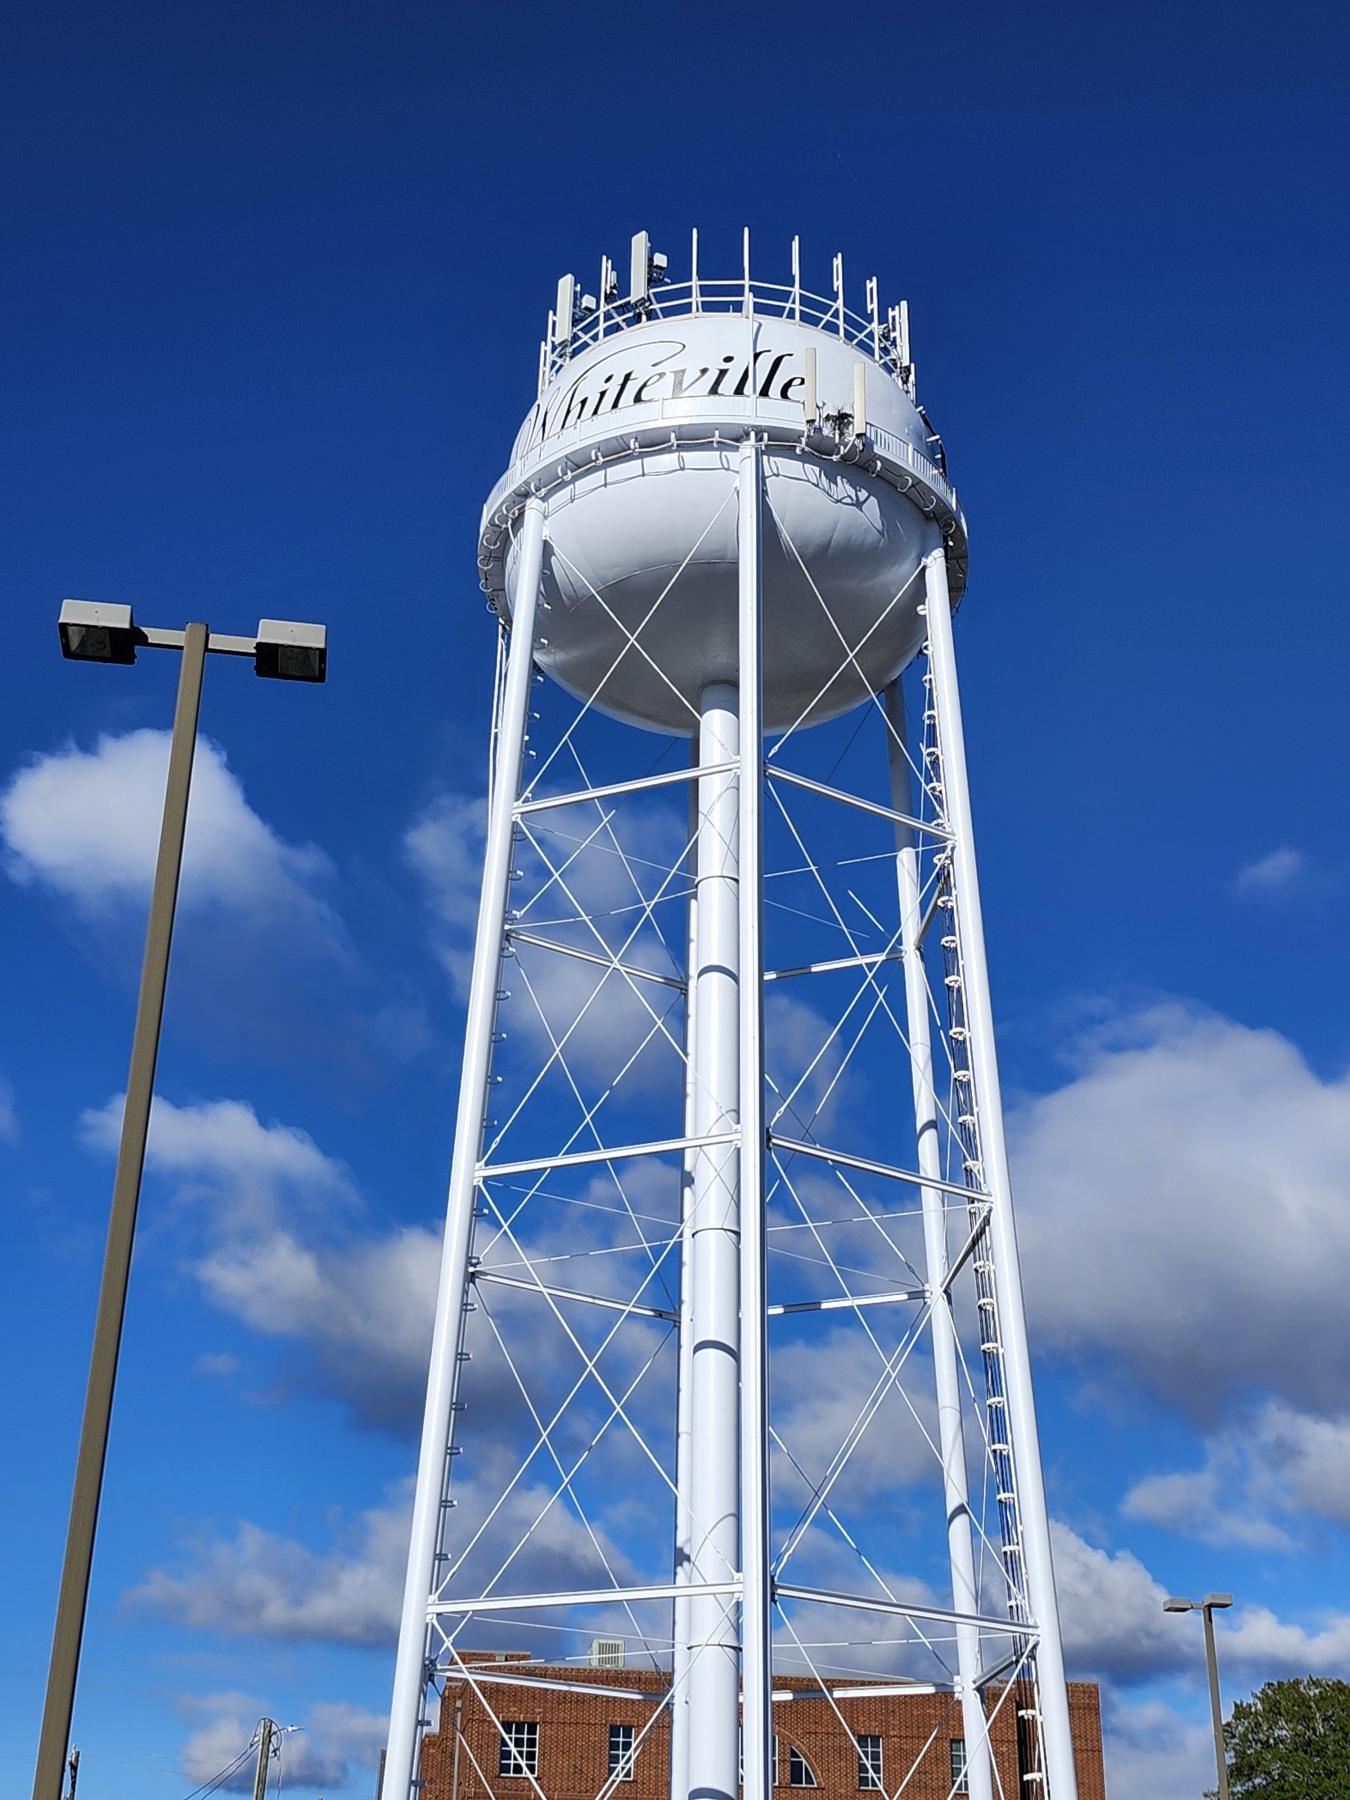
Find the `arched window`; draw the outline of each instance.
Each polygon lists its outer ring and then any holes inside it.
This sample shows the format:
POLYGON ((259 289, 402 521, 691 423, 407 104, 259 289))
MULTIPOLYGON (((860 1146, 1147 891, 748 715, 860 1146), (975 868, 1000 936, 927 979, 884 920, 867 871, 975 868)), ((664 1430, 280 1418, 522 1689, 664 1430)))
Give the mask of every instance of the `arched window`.
POLYGON ((788 1782, 792 1788, 814 1788, 818 1785, 813 1769, 803 1752, 794 1745, 789 1745, 788 1782))

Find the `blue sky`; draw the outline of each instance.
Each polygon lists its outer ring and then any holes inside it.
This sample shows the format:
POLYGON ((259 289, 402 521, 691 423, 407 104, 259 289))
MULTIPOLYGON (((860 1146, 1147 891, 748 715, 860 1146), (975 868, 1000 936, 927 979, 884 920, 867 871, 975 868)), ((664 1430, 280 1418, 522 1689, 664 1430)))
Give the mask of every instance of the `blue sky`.
POLYGON ((388 1623, 417 1384, 417 1306, 448 1165, 459 1019, 452 950, 482 756, 493 646, 473 567, 477 513, 533 392, 535 346, 558 273, 588 269, 644 225, 676 257, 697 224, 707 265, 733 266, 743 223, 764 260, 799 231, 818 287, 835 249, 912 302, 920 376, 972 525, 972 586, 958 629, 995 987, 1023 1214, 1048 1474, 1075 1669, 1105 1680, 1115 1800, 1196 1796, 1206 1778, 1197 1627, 1160 1617, 1157 1591, 1234 1590, 1224 1654, 1231 1688, 1350 1664, 1350 1410, 1343 1300, 1350 1142, 1344 916, 1344 470, 1343 19, 1329 8, 993 8, 829 22, 807 6, 651 11, 243 6, 17 10, 7 77, 5 699, 0 711, 5 979, 0 1138, 7 1221, 5 1437, 23 1451, 5 1498, 9 1627, 0 1656, 0 1771, 21 1792, 34 1740, 111 1172, 105 1112, 123 1085, 156 799, 156 739, 172 711, 173 659, 147 653, 133 672, 63 665, 54 620, 65 593, 133 601, 142 620, 248 630, 260 615, 325 618, 333 649, 326 689, 259 685, 241 663, 214 663, 160 1077, 165 1111, 146 1191, 76 1733, 95 1794, 186 1792, 184 1755, 208 1755, 263 1711, 305 1725, 296 1791, 365 1793, 390 1673, 388 1623))

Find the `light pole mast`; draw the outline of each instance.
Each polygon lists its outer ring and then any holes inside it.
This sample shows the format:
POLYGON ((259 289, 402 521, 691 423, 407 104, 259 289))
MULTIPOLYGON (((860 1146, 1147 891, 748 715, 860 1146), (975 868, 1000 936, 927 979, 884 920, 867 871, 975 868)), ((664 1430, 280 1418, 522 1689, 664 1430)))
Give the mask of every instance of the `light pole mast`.
POLYGON ((292 680, 323 681, 326 673, 326 628, 264 619, 254 639, 213 635, 205 623, 190 623, 181 631, 138 628, 129 606, 67 600, 59 618, 63 655, 72 660, 129 663, 141 647, 180 649, 181 660, 164 803, 116 1167, 34 1781, 33 1800, 59 1800, 72 1719, 148 1133, 178 892, 205 661, 208 651, 253 658, 257 674, 292 680))

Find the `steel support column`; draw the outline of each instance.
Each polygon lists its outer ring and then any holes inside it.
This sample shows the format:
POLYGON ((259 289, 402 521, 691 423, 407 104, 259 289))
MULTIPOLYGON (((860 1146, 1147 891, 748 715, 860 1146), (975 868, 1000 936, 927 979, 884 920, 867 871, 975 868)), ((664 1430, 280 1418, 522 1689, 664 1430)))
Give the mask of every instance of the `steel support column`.
MULTIPOLYGON (((949 1267, 945 1199, 940 1187, 924 1186, 921 1197, 927 1280, 931 1296, 930 1332, 935 1378, 953 1610, 978 1615, 958 1354, 950 1293, 944 1287, 949 1267)), ((919 864, 916 833, 908 823, 895 822, 897 876, 918 1168, 921 1174, 941 1181, 942 1161, 937 1098, 933 1070, 928 987, 923 966, 919 864)), ((986 1713, 979 1684, 981 1659, 979 1627, 970 1622, 955 1626, 958 1670, 970 1800, 993 1800, 986 1713)), ((913 814, 903 695, 898 677, 886 692, 891 803, 897 813, 913 814)))
MULTIPOLYGON (((739 1568, 739 1144, 733 1140, 697 1147, 693 1157, 693 1214, 689 1225, 692 1290, 690 1373, 690 1494, 692 1518, 690 1580, 712 1584, 734 1578, 739 1568)), ((734 770, 699 777, 696 951, 689 982, 695 1011, 694 1116, 697 1137, 734 1133, 739 1125, 739 1021, 740 1017, 738 773, 734 770)), ((735 1596, 696 1594, 689 1598, 689 1694, 688 1800, 736 1800, 738 1788, 739 1676, 735 1596)), ((740 753, 736 686, 720 681, 705 688, 700 699, 699 756, 703 767, 735 760, 740 753)))
POLYGON ((742 1686, 743 1800, 773 1800, 771 1699, 771 1568, 768 1409, 764 1087, 762 1011, 763 973, 762 926, 763 895, 762 804, 764 777, 762 718, 762 462, 759 444, 751 437, 740 447, 738 480, 738 537, 740 780, 739 852, 740 1050, 740 1250, 742 1686))
POLYGON ((466 1015, 465 1041, 430 1364, 392 1700, 385 1783, 388 1800, 407 1800, 415 1793, 428 1660, 428 1603, 434 1589, 444 1510, 449 1436, 463 1321, 476 1189, 475 1170, 480 1154, 509 885, 514 808, 519 789, 528 707, 544 533, 543 505, 532 499, 524 508, 506 674, 496 732, 495 776, 490 796, 483 876, 466 1015))
POLYGON ((943 771, 945 809, 951 834, 952 871, 985 1179, 991 1206, 989 1230, 1007 1384, 1007 1402, 1018 1491, 1028 1601, 1039 1632, 1036 1655, 1047 1800, 1076 1800, 1077 1791, 1061 1640, 1005 1137, 954 647, 945 553, 939 548, 925 562, 928 645, 943 771))
MULTIPOLYGON (((682 1160, 680 1210, 681 1222, 679 1331, 677 1385, 676 1459, 673 1579, 677 1584, 689 1581, 691 1568, 691 1409, 693 1330, 692 1233, 695 1151, 690 1149, 682 1160)), ((671 1800, 684 1800, 688 1793, 690 1598, 677 1595, 673 1603, 670 1789, 671 1800)), ((689 782, 688 833, 691 881, 687 913, 684 1131, 687 1138, 695 1137, 696 1010, 697 922, 697 847, 700 793, 696 779, 689 782)), ((690 763, 698 768, 700 739, 693 737, 690 748, 690 763)))

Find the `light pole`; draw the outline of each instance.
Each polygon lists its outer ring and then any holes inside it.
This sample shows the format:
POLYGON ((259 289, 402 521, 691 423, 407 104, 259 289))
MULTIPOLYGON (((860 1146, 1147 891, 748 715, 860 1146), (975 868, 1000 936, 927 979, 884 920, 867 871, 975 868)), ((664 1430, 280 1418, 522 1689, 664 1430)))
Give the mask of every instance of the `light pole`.
POLYGON ((212 634, 204 623, 190 623, 181 631, 136 627, 130 606, 70 600, 62 605, 59 627, 63 655, 72 660, 132 664, 140 647, 179 649, 181 662, 163 813, 113 1191, 33 1790, 34 1800, 60 1800, 68 1745, 147 1137, 178 888, 205 659, 208 651, 251 657, 258 676, 321 683, 326 675, 326 629, 320 625, 263 620, 254 639, 212 634))
POLYGON ((1232 1594, 1208 1594, 1199 1603, 1179 1596, 1164 1600, 1163 1611, 1170 1613, 1184 1613, 1197 1610, 1203 1613, 1214 1740, 1218 1778, 1218 1800, 1229 1800, 1228 1770, 1223 1731, 1216 1649, 1212 1615, 1215 1610, 1228 1609, 1232 1604, 1232 1594))

